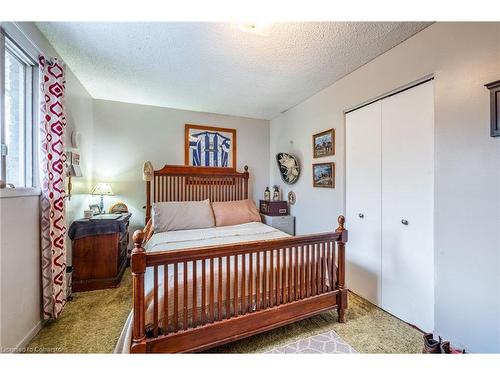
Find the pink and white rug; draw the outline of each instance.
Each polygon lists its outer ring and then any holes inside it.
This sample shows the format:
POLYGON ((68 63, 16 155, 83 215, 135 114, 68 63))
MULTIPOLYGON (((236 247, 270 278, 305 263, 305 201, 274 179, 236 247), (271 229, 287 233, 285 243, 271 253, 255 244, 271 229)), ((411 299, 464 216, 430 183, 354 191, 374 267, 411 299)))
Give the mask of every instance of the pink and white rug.
POLYGON ((357 353, 352 347, 341 339, 335 331, 332 330, 327 332, 306 338, 290 344, 270 350, 265 354, 344 354, 357 353))

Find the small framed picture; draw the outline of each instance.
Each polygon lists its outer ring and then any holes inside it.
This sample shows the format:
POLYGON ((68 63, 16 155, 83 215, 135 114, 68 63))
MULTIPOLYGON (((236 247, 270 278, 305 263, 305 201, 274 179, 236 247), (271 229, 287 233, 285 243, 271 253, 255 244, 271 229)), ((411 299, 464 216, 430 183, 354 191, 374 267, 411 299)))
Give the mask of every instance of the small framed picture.
POLYGON ((100 208, 98 204, 91 204, 90 206, 89 204, 89 208, 93 213, 93 215, 99 215, 101 213, 100 208))
POLYGON ((318 158, 327 156, 331 156, 335 154, 335 129, 330 129, 313 135, 313 157, 318 158))
POLYGON ((313 187, 335 188, 335 164, 332 162, 328 163, 323 163, 313 164, 313 187))

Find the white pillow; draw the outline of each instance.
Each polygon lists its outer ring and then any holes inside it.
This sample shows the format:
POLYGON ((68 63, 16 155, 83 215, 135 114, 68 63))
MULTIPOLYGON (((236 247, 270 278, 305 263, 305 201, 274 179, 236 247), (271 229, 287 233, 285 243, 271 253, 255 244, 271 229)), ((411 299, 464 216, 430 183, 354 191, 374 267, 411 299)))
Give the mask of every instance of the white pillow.
POLYGON ((207 228, 215 226, 215 222, 212 208, 209 199, 202 201, 168 202, 153 203, 153 227, 155 233, 179 230, 207 228))

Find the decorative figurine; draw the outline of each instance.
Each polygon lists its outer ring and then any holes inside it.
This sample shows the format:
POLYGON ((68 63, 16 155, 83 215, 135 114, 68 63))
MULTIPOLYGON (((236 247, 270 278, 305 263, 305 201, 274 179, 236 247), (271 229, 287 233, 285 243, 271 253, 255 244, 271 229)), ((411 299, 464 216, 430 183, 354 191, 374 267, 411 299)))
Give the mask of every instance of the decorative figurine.
POLYGON ((279 201, 280 199, 280 194, 279 187, 276 185, 274 185, 273 188, 274 189, 273 194, 273 201, 279 201))
POLYGON ((269 187, 266 187, 264 194, 264 200, 270 201, 271 199, 271 193, 269 189, 269 187))

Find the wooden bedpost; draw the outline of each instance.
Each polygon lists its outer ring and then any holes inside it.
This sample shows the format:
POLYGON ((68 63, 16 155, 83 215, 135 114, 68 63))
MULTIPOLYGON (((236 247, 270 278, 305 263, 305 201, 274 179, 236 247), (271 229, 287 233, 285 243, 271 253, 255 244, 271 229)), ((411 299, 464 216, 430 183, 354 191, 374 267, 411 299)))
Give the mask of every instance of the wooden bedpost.
POLYGON ((248 182, 249 176, 248 167, 246 164, 244 167, 244 199, 248 199, 248 182))
POLYGON ((337 243, 338 249, 338 257, 337 280, 339 292, 338 297, 338 321, 342 323, 345 322, 345 310, 348 304, 348 290, 345 286, 345 244, 347 241, 347 231, 344 226, 345 222, 345 217, 341 215, 338 218, 339 227, 335 230, 342 233, 337 243))
POLYGON ((142 247, 145 237, 145 233, 141 230, 136 230, 133 236, 134 248, 131 254, 131 265, 133 289, 133 299, 134 303, 133 308, 133 329, 131 349, 131 353, 146 353, 145 317, 145 301, 144 280, 144 276, 146 269, 146 254, 144 248, 142 247))

